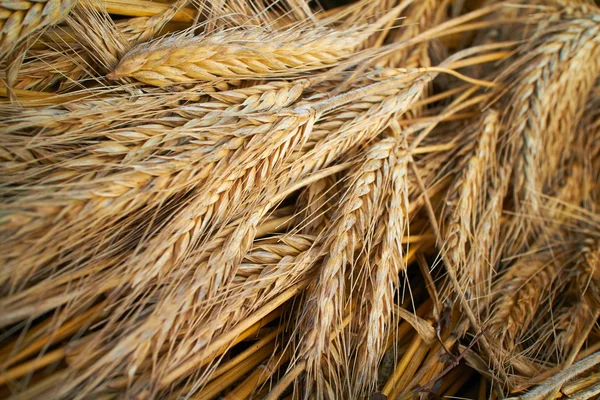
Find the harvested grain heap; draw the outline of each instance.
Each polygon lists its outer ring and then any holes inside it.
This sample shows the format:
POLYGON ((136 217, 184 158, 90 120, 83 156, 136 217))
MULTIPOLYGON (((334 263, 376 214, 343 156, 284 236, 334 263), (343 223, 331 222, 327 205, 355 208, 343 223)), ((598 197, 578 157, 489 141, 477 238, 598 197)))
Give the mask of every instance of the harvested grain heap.
POLYGON ((0 368, 0 397, 35 398, 330 399, 402 399, 450 396, 478 399, 517 397, 525 399, 596 398, 600 390, 600 10, 592 1, 396 0, 327 1, 323 7, 309 0, 156 0, 60 0, 0 1, 0 368))

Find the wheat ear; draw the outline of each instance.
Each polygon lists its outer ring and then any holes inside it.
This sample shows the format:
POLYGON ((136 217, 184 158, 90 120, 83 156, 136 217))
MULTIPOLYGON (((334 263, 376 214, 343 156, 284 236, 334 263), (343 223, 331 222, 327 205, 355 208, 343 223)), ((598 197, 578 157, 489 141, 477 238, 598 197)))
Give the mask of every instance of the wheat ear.
POLYGON ((496 142, 500 131, 499 116, 497 112, 492 111, 483 117, 481 124, 482 128, 478 139, 479 143, 469 158, 468 163, 460 177, 454 181, 453 187, 449 190, 446 201, 448 217, 444 246, 449 258, 456 266, 460 278, 466 288, 471 288, 475 294, 482 292, 490 278, 489 268, 485 268, 485 264, 476 264, 477 269, 467 264, 469 248, 473 248, 480 243, 471 243, 479 215, 482 211, 480 205, 478 204, 487 191, 487 177, 496 162, 496 142))
POLYGON ((536 315, 536 311, 544 299, 557 275, 557 268, 554 260, 544 255, 524 258, 513 265, 493 286, 493 291, 499 296, 495 302, 487 326, 490 337, 497 337, 503 348, 510 352, 514 351, 518 343, 520 333, 525 331, 536 315))
MULTIPOLYGON (((518 138, 519 144, 514 148, 520 153, 514 170, 524 172, 515 175, 514 190, 516 201, 523 214, 539 212, 539 194, 543 192, 544 186, 555 173, 562 159, 562 154, 568 152, 572 144, 574 128, 581 116, 581 100, 586 98, 600 71, 600 47, 598 41, 600 34, 600 26, 598 15, 593 13, 588 7, 574 7, 557 14, 550 14, 552 29, 542 30, 535 39, 533 49, 526 47, 523 52, 523 57, 505 72, 509 74, 517 67, 522 68, 510 102, 511 111, 507 124, 511 129, 510 137, 518 138), (582 64, 590 66, 584 73, 577 72, 582 64)), ((519 219, 515 224, 523 226, 523 221, 519 219)))
POLYGON ((321 267, 318 280, 308 294, 308 299, 303 312, 300 357, 307 359, 308 372, 310 376, 307 380, 307 391, 312 392, 311 382, 317 382, 316 390, 319 395, 325 393, 327 385, 334 385, 338 390, 342 390, 342 382, 336 381, 339 365, 332 360, 329 340, 333 327, 338 326, 343 317, 347 292, 345 281, 355 261, 355 248, 365 236, 371 223, 382 212, 376 208, 380 189, 377 184, 378 178, 386 168, 387 160, 394 151, 396 140, 389 139, 373 144, 365 156, 365 162, 349 177, 350 181, 349 187, 340 200, 341 205, 332 222, 331 226, 323 236, 323 250, 327 255, 321 267), (329 378, 332 382, 327 384, 323 368, 329 371, 329 378), (325 356, 325 364, 321 363, 325 356))
POLYGON ((115 70, 107 76, 111 79, 122 77, 132 77, 147 84, 158 86, 201 81, 209 81, 285 77, 296 76, 300 73, 333 66, 354 53, 361 42, 371 35, 377 28, 396 16, 397 9, 392 9, 373 26, 343 30, 334 30, 324 27, 273 32, 265 32, 258 28, 215 33, 204 36, 187 38, 172 38, 147 46, 140 46, 124 56, 115 70))
POLYGON ((406 256, 400 239, 408 233, 409 207, 408 153, 402 145, 403 138, 389 139, 394 148, 381 171, 381 176, 375 184, 381 186, 383 191, 377 203, 383 210, 377 221, 370 228, 373 232, 369 234, 367 249, 363 257, 368 258, 365 262, 362 281, 358 288, 357 308, 364 316, 358 319, 359 329, 364 331, 357 343, 357 353, 353 392, 355 396, 373 391, 378 377, 378 366, 384 354, 385 344, 393 324, 394 297, 399 285, 398 274, 406 270, 406 256))
POLYGON ((306 33, 290 32, 275 35, 254 30, 213 34, 205 38, 175 39, 167 40, 160 43, 160 47, 138 48, 124 57, 109 78, 130 77, 151 85, 159 86, 200 81, 215 81, 219 79, 230 79, 293 76, 302 71, 308 71, 333 65, 352 54, 352 50, 357 44, 352 35, 342 35, 338 32, 324 29, 319 31, 306 33))
MULTIPOLYGON (((123 207, 141 209, 164 203, 173 193, 187 191, 192 185, 205 181, 209 173, 224 159, 241 147, 245 140, 214 131, 218 125, 223 125, 222 133, 230 129, 230 123, 249 121, 241 118, 244 111, 267 112, 293 102, 302 92, 303 82, 287 85, 263 85, 256 90, 243 89, 237 95, 233 92, 220 94, 221 99, 232 101, 232 105, 220 102, 207 104, 204 110, 199 104, 184 111, 199 118, 190 120, 182 127, 171 128, 155 124, 111 131, 105 141, 90 148, 90 154, 74 160, 66 160, 60 164, 65 170, 57 170, 38 184, 47 182, 46 187, 59 188, 48 199, 41 198, 34 192, 28 196, 18 195, 18 206, 23 211, 13 210, 3 226, 5 232, 14 232, 18 229, 20 234, 15 239, 48 229, 54 230, 58 234, 46 235, 44 240, 38 240, 35 245, 39 252, 47 255, 55 249, 59 249, 62 235, 85 220, 86 226, 91 226, 91 220, 102 220, 102 236, 106 235, 111 228, 107 227, 110 217, 123 207), (88 161, 80 175, 73 174, 73 167, 86 157, 88 161), (111 160, 122 167, 115 170, 103 171, 102 163, 111 160), (200 139, 200 145, 181 145, 187 135, 192 141, 200 139), (65 216, 57 226, 49 228, 58 214, 65 216), (206 136, 204 127, 213 126, 214 134, 206 136), (68 179, 71 183, 61 191, 61 179, 68 179), (171 160, 163 161, 161 152, 169 153, 171 160), (120 145, 126 139, 132 146, 120 145), (147 158, 156 156, 156 161, 147 158), (175 149, 179 154, 173 152, 171 148, 175 149), (111 208, 105 208, 110 202, 111 208)), ((4 256, 11 258, 13 252, 18 262, 18 248, 4 256)))
POLYGON ((77 4, 77 0, 36 0, 32 1, 4 2, 0 5, 0 61, 4 60, 6 56, 13 48, 18 43, 23 40, 37 30, 42 28, 59 22, 66 17, 73 7, 77 4))

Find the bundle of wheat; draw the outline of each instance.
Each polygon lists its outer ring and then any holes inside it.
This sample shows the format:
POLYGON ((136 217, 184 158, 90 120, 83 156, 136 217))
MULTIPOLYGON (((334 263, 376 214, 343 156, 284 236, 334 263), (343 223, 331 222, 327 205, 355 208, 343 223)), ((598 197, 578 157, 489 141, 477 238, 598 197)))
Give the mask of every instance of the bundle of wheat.
POLYGON ((592 1, 370 0, 316 2, 305 0, 78 0, 0 1, 0 341, 0 396, 20 399, 49 398, 321 399, 498 398, 595 398, 600 392, 600 11, 592 1))

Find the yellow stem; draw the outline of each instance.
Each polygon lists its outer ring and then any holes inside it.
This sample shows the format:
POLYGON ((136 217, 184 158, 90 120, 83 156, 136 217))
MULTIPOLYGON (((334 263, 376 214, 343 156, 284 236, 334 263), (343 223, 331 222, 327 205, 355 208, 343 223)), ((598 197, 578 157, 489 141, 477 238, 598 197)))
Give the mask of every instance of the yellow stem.
POLYGON ((413 357, 419 348, 422 344, 422 340, 419 335, 415 333, 413 338, 406 352, 402 358, 400 362, 386 383, 381 393, 390 398, 397 384, 404 372, 407 368, 413 357))
POLYGON ((66 354, 65 348, 60 348, 28 362, 21 364, 14 368, 0 374, 0 385, 2 385, 22 377, 28 374, 47 366, 64 358, 66 354))

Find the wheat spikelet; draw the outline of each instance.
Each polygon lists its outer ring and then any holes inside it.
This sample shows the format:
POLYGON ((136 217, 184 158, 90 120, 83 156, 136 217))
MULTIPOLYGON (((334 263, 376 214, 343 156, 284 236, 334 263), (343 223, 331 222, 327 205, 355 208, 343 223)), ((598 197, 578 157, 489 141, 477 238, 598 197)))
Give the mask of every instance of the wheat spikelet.
POLYGON ((580 303, 576 303, 570 307, 566 307, 558 313, 556 315, 553 329, 555 337, 553 341, 554 354, 560 364, 574 351, 574 342, 579 337, 581 333, 585 333, 587 327, 595 322, 598 317, 598 313, 584 301, 580 303))
MULTIPOLYGON (((295 144, 301 142, 310 129, 310 120, 314 117, 307 113, 281 117, 275 114, 266 118, 271 120, 272 131, 268 135, 274 139, 279 135, 281 142, 272 141, 269 150, 260 147, 264 138, 259 135, 254 136, 244 147, 228 156, 229 164, 222 169, 215 169, 212 173, 221 175, 225 180, 215 180, 207 182, 204 194, 194 201, 195 205, 189 207, 173 228, 173 232, 178 232, 177 236, 168 233, 169 240, 165 241, 157 236, 158 247, 150 246, 158 256, 150 255, 144 255, 154 266, 144 272, 144 281, 153 275, 152 271, 162 270, 166 263, 171 263, 181 257, 189 251, 188 247, 194 245, 199 239, 199 235, 209 227, 209 223, 213 215, 217 218, 223 218, 220 209, 243 195, 244 191, 249 189, 248 185, 267 185, 271 169, 276 169, 280 161, 286 157, 286 153, 294 148, 295 144), (174 246, 180 248, 178 254, 173 253, 174 246)), ((239 231, 227 246, 231 245, 232 251, 239 251, 238 243, 247 233, 241 227, 239 231)), ((267 126, 267 120, 261 128, 267 126)), ((250 224, 254 224, 258 221, 254 220, 250 224)), ((264 211, 269 208, 268 204, 264 211)))
POLYGON ((164 26, 168 21, 172 19, 181 8, 185 7, 189 0, 179 0, 170 5, 170 7, 162 13, 148 18, 144 21, 138 20, 136 25, 134 28, 133 24, 129 24, 130 34, 128 38, 130 41, 143 42, 153 38, 164 26))
POLYGON ((600 247, 598 243, 598 239, 594 240, 595 239, 588 238, 581 251, 580 257, 581 259, 579 266, 582 270, 577 279, 578 286, 577 289, 582 293, 585 300, 594 308, 598 308, 600 304, 600 247))
MULTIPOLYGON (((74 221, 84 221, 88 226, 93 219, 102 220, 105 227, 111 219, 105 210, 113 215, 126 207, 132 209, 163 203, 176 191, 184 191, 204 180, 221 159, 242 146, 244 139, 216 133, 202 134, 204 127, 223 125, 226 132, 233 121, 240 121, 240 111, 265 112, 293 102, 302 91, 302 81, 290 88, 285 84, 279 93, 278 85, 274 85, 275 92, 283 95, 270 94, 271 85, 264 85, 255 91, 244 90, 237 96, 233 93, 223 93, 219 96, 224 99, 230 98, 234 105, 223 103, 209 103, 204 110, 200 104, 185 110, 186 114, 192 112, 199 118, 188 120, 183 127, 170 128, 159 124, 110 131, 109 140, 99 145, 93 145, 87 154, 75 161, 65 160, 63 164, 64 172, 56 171, 44 180, 48 182, 47 187, 60 187, 60 178, 69 180, 70 185, 57 193, 55 189, 46 206, 36 192, 28 196, 20 195, 16 202, 23 212, 13 211, 9 221, 5 228, 12 232, 19 228, 21 237, 29 231, 46 229, 58 215, 62 215, 64 225, 52 228, 59 234, 47 237, 50 241, 37 241, 40 254, 47 254, 62 241, 60 232, 67 229, 74 221), (104 172, 102 166, 108 161, 122 165, 120 169, 104 172), (81 176, 73 175, 73 166, 86 160, 81 176), (182 146, 187 135, 193 141, 189 146, 182 146), (168 162, 160 161, 164 154, 169 154, 172 159, 168 162), (125 139, 134 146, 123 146, 125 139), (37 221, 32 219, 27 215, 37 215, 37 221), (30 196, 34 209, 28 206, 30 196), (73 186, 77 179, 82 183, 73 186), (155 157, 156 161, 150 160, 150 156, 155 157), (109 160, 102 155, 110 155, 109 160), (179 153, 176 157, 173 150, 179 153)), ((105 229, 98 230, 103 236, 110 232, 105 229)))
POLYGON ((91 59, 83 55, 79 56, 75 53, 38 50, 28 52, 28 59, 23 64, 20 70, 14 87, 18 89, 37 90, 41 91, 49 89, 59 83, 58 91, 65 91, 75 86, 75 82, 83 78, 86 70, 86 66, 91 63, 91 59))
POLYGON ((511 165, 503 165, 498 167, 497 176, 491 178, 489 184, 490 187, 487 202, 484 209, 482 210, 474 232, 474 236, 471 240, 471 247, 466 263, 473 265, 473 272, 478 271, 485 271, 484 277, 475 291, 477 300, 483 300, 483 304, 479 304, 480 307, 488 305, 485 293, 492 293, 491 283, 494 276, 498 269, 502 252, 502 246, 500 238, 502 223, 502 216, 504 201, 510 186, 511 165))
MULTIPOLYGON (((59 83, 58 92, 64 92, 73 88, 91 78, 98 78, 98 73, 94 70, 97 64, 94 43, 90 46, 88 38, 88 47, 72 39, 79 34, 72 30, 67 34, 63 33, 68 28, 62 26, 46 35, 46 48, 27 52, 27 58, 16 79, 15 89, 47 90, 59 83)), ((134 18, 116 23, 116 30, 130 45, 140 41, 144 41, 155 35, 164 24, 163 17, 170 13, 166 12, 152 17, 144 17, 134 18)), ((102 26, 106 25, 105 20, 95 21, 102 26)))
MULTIPOLYGON (((189 339, 189 343, 178 343, 180 351, 170 354, 169 359, 163 360, 164 367, 159 365, 155 369, 158 374, 162 370, 166 379, 168 369, 185 362, 189 359, 190 352, 185 350, 189 345, 196 349, 195 359, 198 363, 203 350, 215 337, 233 327, 236 321, 242 320, 299 281, 305 278, 312 271, 308 269, 290 269, 297 258, 307 256, 315 237, 307 236, 291 236, 287 235, 256 242, 254 247, 248 252, 238 269, 239 280, 226 289, 222 289, 222 294, 229 301, 223 302, 223 306, 216 305, 210 313, 200 317, 206 323, 195 328, 193 342, 189 339), (251 271, 249 277, 244 277, 245 272, 239 270, 247 268, 251 271)), ((199 377, 195 384, 201 387, 201 382, 206 379, 209 376, 199 377)), ((210 354, 206 353, 204 357, 209 361, 210 354)), ((199 318, 190 314, 185 317, 189 319, 193 317, 199 318)))
MULTIPOLYGON (((394 117, 401 115, 411 108, 423 93, 427 84, 433 77, 429 75, 421 76, 417 74, 413 81, 409 80, 406 87, 381 92, 363 99, 363 101, 351 104, 322 121, 317 121, 313 129, 311 136, 317 139, 310 149, 306 153, 299 156, 289 167, 291 176, 302 176, 310 172, 327 166, 361 142, 367 142, 371 140, 388 126, 394 117)), ((392 70, 382 71, 382 76, 403 76, 392 70)))
MULTIPOLYGON (((310 134, 314 120, 317 119, 309 106, 300 106, 289 113, 282 112, 261 116, 262 125, 258 133, 264 132, 263 128, 272 129, 265 134, 255 134, 242 149, 233 153, 228 166, 224 166, 219 178, 208 182, 205 190, 173 225, 175 236, 169 233, 166 240, 157 235, 157 246, 150 245, 153 255, 145 254, 146 259, 154 264, 150 269, 145 269, 142 280, 146 281, 154 275, 152 271, 165 270, 165 264, 172 264, 194 247, 201 237, 201 233, 219 224, 227 217, 218 208, 225 206, 232 199, 242 198, 248 190, 248 182, 254 184, 255 193, 265 198, 262 203, 256 204, 253 211, 246 213, 239 211, 241 215, 247 214, 246 224, 239 227, 220 252, 211 255, 212 261, 208 263, 222 271, 224 265, 230 266, 224 269, 230 269, 245 251, 241 243, 251 243, 256 223, 274 204, 271 189, 277 191, 278 186, 268 187, 270 180, 276 176, 278 169, 285 165, 284 159, 303 143, 310 134), (269 147, 262 147, 268 137, 269 147), (178 254, 174 254, 174 248, 179 248, 178 254), (194 237, 190 236, 193 228, 195 230, 194 237)), ((338 101, 347 102, 349 95, 365 96, 379 88, 381 84, 372 84, 368 91, 358 90, 338 97, 338 101)), ((336 103, 328 100, 312 106, 318 108, 321 103, 327 107, 334 107, 336 103)), ((396 84, 395 79, 382 82, 383 87, 389 84, 396 84)), ((285 188, 291 180, 286 180, 283 187, 285 188)), ((206 283, 212 286, 211 277, 206 283)), ((145 264, 136 261, 137 266, 145 264)), ((247 203, 252 204, 250 200, 246 198, 247 203)))
POLYGON ((331 9, 306 0, 189 2, 184 0, 84 1, 51 21, 40 14, 45 6, 75 2, 0 1, 0 53, 3 60, 0 119, 0 391, 21 398, 282 398, 379 398, 471 395, 465 382, 474 375, 482 382, 479 397, 547 397, 592 393, 596 371, 564 383, 593 364, 598 350, 598 185, 600 154, 598 123, 598 8, 588 1, 538 0, 519 4, 474 0, 360 0, 331 9))
MULTIPOLYGON (((598 186, 593 182, 598 182, 600 178, 600 141, 597 139, 600 135, 599 113, 600 97, 600 79, 597 79, 594 89, 590 93, 578 131, 580 137, 588 138, 582 146, 587 150, 583 153, 588 154, 587 159, 589 163, 589 173, 591 185, 589 191, 590 201, 597 201, 597 190, 598 186)), ((590 209, 590 205, 585 207, 590 209)))
MULTIPOLYGON (((83 367, 92 371, 96 371, 96 366, 107 367, 106 362, 110 364, 129 356, 134 357, 130 365, 141 367, 141 363, 145 361, 143 352, 144 346, 148 341, 137 336, 134 331, 129 333, 129 337, 136 337, 138 341, 132 348, 132 342, 128 342, 126 337, 121 338, 117 335, 107 335, 115 342, 96 341, 97 339, 86 342, 86 346, 92 354, 99 354, 110 353, 106 358, 97 360, 97 364, 90 365, 90 358, 83 353, 79 356, 72 355, 72 365, 83 367), (123 349, 128 349, 125 354, 113 353, 103 350, 101 346, 109 346, 109 348, 117 347, 123 349), (129 354, 136 349, 138 350, 132 355, 129 354)), ((231 293, 225 292, 221 294, 227 294, 229 299, 238 299, 234 297, 229 297, 241 292, 254 291, 254 293, 260 293, 266 288, 270 287, 274 290, 265 293, 265 299, 272 298, 277 295, 278 290, 284 290, 293 282, 293 278, 289 283, 281 272, 287 269, 289 258, 285 258, 278 268, 267 268, 261 267, 262 271, 261 279, 258 281, 259 285, 242 284, 238 284, 231 293)), ((291 257, 306 248, 310 243, 310 237, 299 237, 295 240, 294 238, 283 238, 280 240, 283 245, 277 246, 270 246, 267 244, 262 248, 259 241, 256 246, 256 251, 261 252, 250 257, 246 262, 252 262, 260 260, 261 254, 265 257, 265 248, 271 252, 271 259, 277 258, 279 253, 287 252, 291 257)), ((137 332, 144 332, 148 334, 156 327, 152 323, 157 320, 149 317, 145 317, 136 322, 137 328, 137 332)), ((83 280, 85 287, 81 288, 83 293, 87 293, 93 296, 98 294, 98 290, 102 290, 98 287, 101 275, 90 281, 83 280), (98 288, 93 291, 89 289, 94 287, 98 288)), ((226 229, 220 237, 216 237, 210 247, 216 249, 223 244, 223 240, 232 229, 234 227, 226 229)), ((245 310, 247 311, 260 306, 259 299, 239 297, 246 300, 245 310)), ((217 326, 208 325, 211 327, 206 330, 204 326, 200 325, 200 333, 204 332, 204 335, 210 334, 207 340, 219 332, 217 326)), ((230 313, 223 314, 224 320, 219 320, 226 324, 235 322, 226 318, 226 315, 239 314, 240 310, 233 307, 229 307, 224 310, 230 313)), ((121 276, 127 272, 120 269, 113 271, 107 271, 109 277, 112 275, 121 276)), ((175 323, 175 316, 171 315, 164 323, 163 327, 170 323, 175 323)), ((163 290, 163 295, 166 301, 172 295, 169 291, 167 286, 167 290, 163 290)), ((122 328, 118 322, 115 326, 111 326, 113 333, 118 332, 122 328)), ((141 303, 137 304, 131 304, 131 307, 138 307, 143 308, 146 303, 138 297, 141 303)), ((64 390, 68 391, 71 387, 68 379, 64 382, 64 390)), ((266 228, 272 218, 268 218, 264 222, 267 233, 271 228, 266 228)), ((178 343, 182 339, 180 335, 176 335, 172 338, 178 343)), ((61 310, 63 315, 72 310, 67 309, 61 310)), ((190 352, 182 352, 184 357, 189 356, 190 352)), ((86 297, 79 293, 79 298, 82 300, 86 297)), ((182 321, 188 320, 184 313, 182 321)), ((190 319, 194 317, 193 313, 188 315, 190 319)), ((180 344, 182 349, 186 348, 185 344, 180 344)), ((128 304, 124 298, 123 305, 128 304)), ((181 284, 174 280, 173 284, 181 284)), ((178 328, 173 328, 176 333, 178 328)), ((182 357, 180 352, 177 357, 182 357)), ((188 325, 184 322, 182 326, 188 325)), ((144 368, 150 367, 147 364, 144 368)), ((158 340, 162 340, 159 336, 158 340)))
MULTIPOLYGON (((399 28, 390 34, 388 40, 395 42, 409 39, 415 36, 429 28, 441 22, 435 14, 441 3, 437 0, 427 0, 420 2, 411 4, 405 15, 404 27, 399 28)), ((401 50, 393 53, 381 62, 390 67, 420 67, 430 65, 428 50, 430 46, 428 42, 417 46, 413 49, 401 50)))
MULTIPOLYGON (((59 82, 58 92, 67 91, 86 79, 99 77, 99 72, 94 70, 98 67, 98 37, 120 37, 124 41, 116 43, 119 50, 129 49, 134 43, 146 41, 158 34, 179 7, 183 0, 163 12, 151 17, 141 17, 115 22, 100 18, 94 13, 79 15, 79 21, 70 19, 70 26, 60 26, 45 33, 40 41, 44 43, 45 48, 28 52, 24 68, 20 69, 16 81, 15 88, 21 89, 46 90, 59 82), (89 32, 82 30, 81 24, 84 19, 88 18, 85 24, 90 25, 90 17, 97 28, 94 36, 90 36, 89 32)), ((109 48, 107 44, 102 44, 109 54, 119 55, 118 51, 114 51, 115 42, 109 48)), ((82 1, 79 6, 94 9, 93 5, 82 1)))
POLYGON ((49 25, 56 24, 66 17, 67 15, 76 4, 77 0, 37 0, 33 1, 4 2, 0 6, 0 15, 2 15, 0 22, 0 60, 4 60, 6 56, 18 42, 24 39, 37 30, 49 25))

